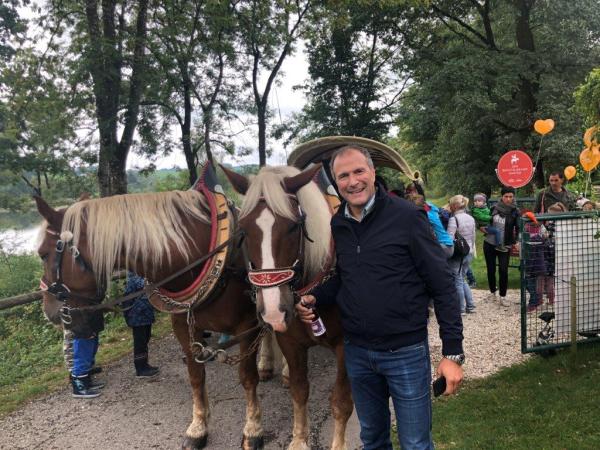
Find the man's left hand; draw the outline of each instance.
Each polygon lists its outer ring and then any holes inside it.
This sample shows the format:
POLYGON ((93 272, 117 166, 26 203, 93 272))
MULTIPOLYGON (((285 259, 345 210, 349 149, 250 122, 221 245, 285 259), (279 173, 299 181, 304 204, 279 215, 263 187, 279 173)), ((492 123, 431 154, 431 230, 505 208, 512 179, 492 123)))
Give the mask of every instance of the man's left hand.
POLYGON ((443 395, 451 395, 457 392, 458 388, 461 383, 463 379, 463 370, 461 366, 457 363, 446 358, 442 358, 442 359, 437 368, 436 373, 437 377, 444 376, 446 379, 446 389, 443 395))

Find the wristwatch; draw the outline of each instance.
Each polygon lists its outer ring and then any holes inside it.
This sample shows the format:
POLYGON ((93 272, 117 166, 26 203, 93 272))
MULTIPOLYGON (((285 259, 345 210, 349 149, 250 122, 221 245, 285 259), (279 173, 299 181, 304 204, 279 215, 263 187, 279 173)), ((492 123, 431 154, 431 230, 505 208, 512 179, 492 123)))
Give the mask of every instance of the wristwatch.
POLYGON ((450 360, 456 363, 461 366, 464 364, 466 359, 464 353, 463 354, 449 355, 443 355, 443 358, 445 358, 450 360))

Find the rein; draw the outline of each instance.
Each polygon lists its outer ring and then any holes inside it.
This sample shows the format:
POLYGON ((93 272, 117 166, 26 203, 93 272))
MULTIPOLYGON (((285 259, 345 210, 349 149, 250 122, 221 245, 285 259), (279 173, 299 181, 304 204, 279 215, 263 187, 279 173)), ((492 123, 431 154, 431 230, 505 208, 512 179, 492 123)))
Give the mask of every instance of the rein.
MULTIPOLYGON (((55 296, 57 300, 65 302, 70 298, 92 301, 98 304, 76 307, 67 307, 71 310, 86 310, 90 311, 99 310, 109 310, 115 306, 127 301, 138 297, 142 294, 149 294, 155 290, 199 265, 227 246, 234 240, 241 236, 244 237, 244 230, 237 230, 230 238, 202 257, 194 261, 175 273, 160 281, 146 286, 139 290, 105 303, 100 303, 103 297, 100 297, 100 302, 95 298, 87 297, 73 294, 67 286, 63 283, 60 274, 60 269, 57 271, 58 277, 57 281, 49 285, 44 277, 41 281, 41 286, 45 286, 47 292, 55 296)), ((62 262, 62 252, 64 249, 64 244, 60 239, 57 243, 57 253, 60 244, 62 248, 58 262, 62 262)))

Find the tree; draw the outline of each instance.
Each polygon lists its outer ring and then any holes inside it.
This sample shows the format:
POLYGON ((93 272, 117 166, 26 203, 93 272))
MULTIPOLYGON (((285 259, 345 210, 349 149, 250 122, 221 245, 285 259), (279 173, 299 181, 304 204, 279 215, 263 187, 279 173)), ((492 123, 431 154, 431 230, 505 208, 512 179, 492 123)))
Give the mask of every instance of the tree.
POLYGON ((312 2, 308 0, 241 0, 236 4, 235 13, 238 25, 238 33, 240 50, 247 59, 248 65, 251 69, 250 78, 255 113, 257 118, 259 163, 261 167, 266 164, 267 150, 266 142, 268 114, 268 98, 284 61, 287 56, 293 52, 295 43, 305 30, 305 19, 312 6, 312 2))
MULTIPOLYGON (((552 117, 557 123, 557 128, 546 138, 537 168, 542 169, 542 162, 551 169, 562 169, 580 150, 576 139, 579 118, 571 113, 572 99, 569 95, 598 58, 598 32, 592 23, 598 20, 599 12, 593 0, 581 0, 550 5, 544 2, 506 0, 499 2, 485 1, 436 1, 413 17, 410 58, 407 62, 415 81, 399 114, 400 136, 408 150, 428 170, 438 177, 447 189, 469 193, 479 190, 490 191, 497 184, 493 170, 500 155, 511 148, 527 148, 536 159, 540 136, 531 132, 534 119, 552 117)), ((543 173, 539 169, 537 184, 543 184, 543 173)))
POLYGON ((600 67, 592 70, 586 78, 585 82, 578 87, 574 93, 575 103, 575 109, 585 118, 586 126, 600 126, 600 67))
POLYGON ((143 106, 159 106, 163 115, 174 118, 181 131, 181 141, 189 172, 189 180, 192 185, 196 178, 196 169, 200 153, 206 154, 206 159, 214 163, 212 147, 215 143, 230 151, 232 146, 230 142, 213 138, 213 133, 219 126, 219 118, 224 110, 220 106, 226 102, 234 105, 230 77, 224 71, 234 72, 234 55, 232 45, 233 22, 231 4, 225 0, 216 1, 198 0, 191 1, 161 0, 153 7, 152 22, 158 25, 151 30, 148 44, 154 63, 154 83, 149 90, 152 94, 143 102, 143 106), (194 111, 200 112, 200 133, 194 133, 194 111))
POLYGON ((409 78, 402 69, 404 40, 404 32, 397 23, 399 12, 403 7, 402 2, 356 1, 328 2, 325 8, 314 14, 307 44, 310 79, 304 88, 307 93, 308 102, 292 128, 291 137, 305 140, 328 135, 355 135, 381 140, 385 138, 397 112, 397 107, 409 82, 409 78))
POLYGON ((85 47, 84 62, 92 80, 100 144, 98 163, 98 176, 101 196, 127 193, 126 163, 133 139, 138 120, 139 107, 144 87, 144 77, 148 0, 138 0, 136 4, 137 8, 133 8, 128 3, 115 0, 103 0, 100 8, 99 0, 85 0, 85 47), (131 10, 136 10, 132 19, 131 10), (122 130, 118 138, 120 126, 122 130))

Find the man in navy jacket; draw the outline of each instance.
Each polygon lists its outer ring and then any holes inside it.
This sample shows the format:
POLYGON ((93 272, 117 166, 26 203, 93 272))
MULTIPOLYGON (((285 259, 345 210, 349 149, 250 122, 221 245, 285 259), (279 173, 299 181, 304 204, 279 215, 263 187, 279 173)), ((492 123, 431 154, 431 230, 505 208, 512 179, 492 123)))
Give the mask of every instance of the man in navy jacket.
POLYGON ((344 200, 331 222, 337 257, 337 274, 297 305, 298 314, 303 321, 310 322, 313 317, 311 310, 303 305, 322 305, 335 302, 340 308, 345 339, 345 360, 360 425, 364 449, 391 449, 390 430, 389 397, 394 401, 399 441, 403 450, 434 449, 431 434, 430 358, 427 337, 428 300, 433 299, 437 319, 439 323, 443 357, 437 369, 437 375, 446 377, 446 395, 454 394, 463 378, 462 321, 452 275, 424 211, 403 199, 388 196, 383 187, 376 184, 374 166, 367 149, 349 145, 338 150, 331 157, 332 172, 339 191, 344 200))

